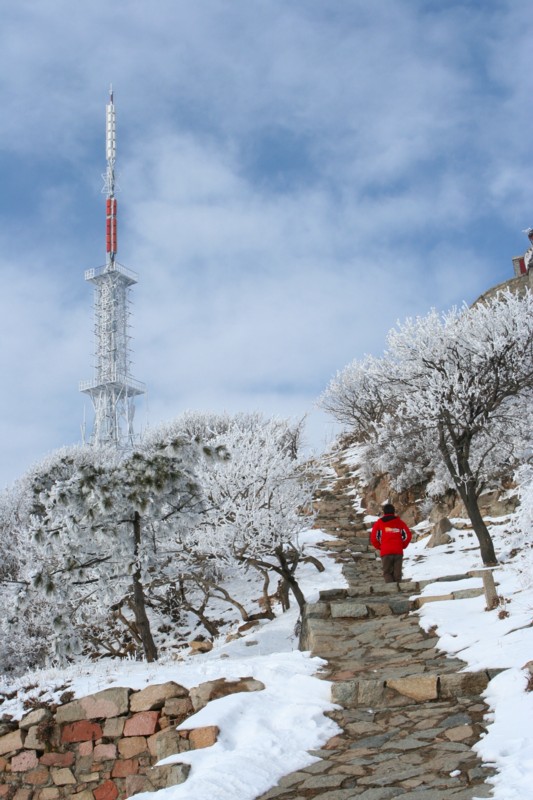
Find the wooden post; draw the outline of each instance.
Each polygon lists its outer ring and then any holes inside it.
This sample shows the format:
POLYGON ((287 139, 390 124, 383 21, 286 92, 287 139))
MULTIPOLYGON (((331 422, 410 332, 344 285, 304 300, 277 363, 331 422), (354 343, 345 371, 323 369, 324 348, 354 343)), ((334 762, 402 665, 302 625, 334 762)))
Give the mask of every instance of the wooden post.
POLYGON ((484 569, 468 571, 468 575, 472 577, 482 577, 486 601, 486 610, 492 610, 498 607, 500 601, 497 593, 492 568, 486 568, 484 569))

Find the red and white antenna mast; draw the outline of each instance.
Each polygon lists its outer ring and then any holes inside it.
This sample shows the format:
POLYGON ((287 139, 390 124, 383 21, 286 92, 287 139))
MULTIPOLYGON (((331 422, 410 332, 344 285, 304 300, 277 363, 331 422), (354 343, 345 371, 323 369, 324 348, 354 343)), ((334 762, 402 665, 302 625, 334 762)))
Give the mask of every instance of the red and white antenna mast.
POLYGON ((104 177, 104 191, 106 194, 106 248, 108 264, 113 263, 117 252, 117 201, 115 197, 115 171, 116 149, 116 119, 112 86, 110 88, 109 102, 106 106, 106 156, 107 168, 104 177))
POLYGON ((117 202, 115 196, 116 122, 113 91, 111 87, 106 112, 106 168, 103 191, 106 195, 106 265, 85 271, 85 279, 94 284, 95 348, 94 363, 94 379, 80 383, 80 390, 91 397, 95 411, 94 428, 91 440, 96 446, 111 445, 123 448, 131 447, 134 442, 133 422, 135 396, 145 393, 145 385, 131 376, 130 323, 130 289, 137 281, 137 275, 116 261, 117 245, 117 202))

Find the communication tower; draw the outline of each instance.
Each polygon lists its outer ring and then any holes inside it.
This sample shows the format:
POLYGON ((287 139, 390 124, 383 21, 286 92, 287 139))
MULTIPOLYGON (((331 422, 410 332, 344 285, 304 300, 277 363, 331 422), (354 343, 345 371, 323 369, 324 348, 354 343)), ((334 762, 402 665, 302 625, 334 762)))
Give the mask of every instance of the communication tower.
POLYGON ((80 391, 90 395, 94 409, 94 426, 90 442, 96 446, 111 445, 122 448, 129 448, 134 442, 133 422, 135 407, 135 397, 145 393, 145 385, 131 376, 130 320, 131 310, 130 289, 137 281, 137 275, 116 261, 117 247, 117 201, 115 196, 116 120, 112 88, 106 110, 106 169, 103 192, 106 196, 106 262, 104 266, 85 271, 85 279, 94 285, 94 328, 95 340, 94 363, 94 379, 80 382, 80 391))

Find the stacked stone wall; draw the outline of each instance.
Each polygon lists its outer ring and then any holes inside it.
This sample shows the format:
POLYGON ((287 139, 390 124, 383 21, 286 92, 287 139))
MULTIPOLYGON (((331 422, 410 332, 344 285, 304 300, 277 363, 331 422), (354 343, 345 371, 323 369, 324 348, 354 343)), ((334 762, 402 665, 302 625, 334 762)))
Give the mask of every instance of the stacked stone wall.
POLYGON ((58 706, 48 705, 32 709, 17 723, 6 715, 0 717, 0 800, 117 800, 121 800, 139 792, 152 791, 181 783, 187 779, 189 765, 180 763, 156 766, 159 761, 173 755, 215 744, 218 733, 216 726, 175 730, 189 717, 213 699, 241 691, 252 691, 264 688, 263 684, 249 677, 237 681, 213 680, 189 690, 173 682, 151 686, 139 691, 119 687, 105 690, 58 706))

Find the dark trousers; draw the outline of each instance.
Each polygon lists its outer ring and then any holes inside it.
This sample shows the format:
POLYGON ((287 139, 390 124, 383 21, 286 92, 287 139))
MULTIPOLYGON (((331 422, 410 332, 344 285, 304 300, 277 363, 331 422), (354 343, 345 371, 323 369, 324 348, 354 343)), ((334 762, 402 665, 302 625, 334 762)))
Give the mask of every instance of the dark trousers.
POLYGON ((400 582, 402 579, 402 566, 403 554, 394 554, 381 557, 382 563, 383 576, 385 582, 400 582))

